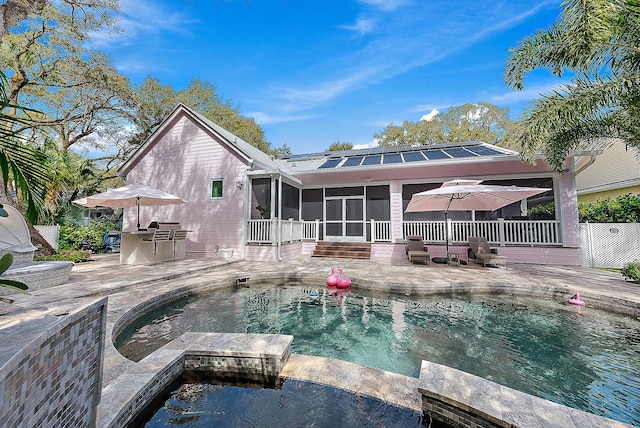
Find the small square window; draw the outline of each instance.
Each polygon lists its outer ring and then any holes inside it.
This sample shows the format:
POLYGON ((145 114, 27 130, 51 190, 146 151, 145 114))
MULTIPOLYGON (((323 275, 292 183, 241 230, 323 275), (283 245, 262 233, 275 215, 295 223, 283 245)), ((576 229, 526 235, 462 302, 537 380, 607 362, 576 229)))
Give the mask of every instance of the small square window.
POLYGON ((222 198, 223 196, 223 180, 219 179, 215 179, 211 181, 211 197, 215 199, 222 198))

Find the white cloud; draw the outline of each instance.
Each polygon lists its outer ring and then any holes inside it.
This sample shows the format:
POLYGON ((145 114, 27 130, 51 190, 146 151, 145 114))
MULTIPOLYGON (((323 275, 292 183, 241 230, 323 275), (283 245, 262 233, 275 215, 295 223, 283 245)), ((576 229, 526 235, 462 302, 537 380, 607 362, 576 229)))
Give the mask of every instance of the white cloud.
POLYGON ((312 115, 273 115, 268 113, 256 111, 247 113, 247 116, 252 117, 259 125, 274 124, 292 122, 309 119, 315 117, 312 115))
MULTIPOLYGON (((289 75, 286 84, 272 84, 273 93, 268 94, 274 101, 274 108, 292 112, 326 105, 347 93, 377 84, 396 77, 414 69, 432 64, 481 42, 519 24, 544 8, 557 7, 557 0, 547 0, 532 7, 516 2, 489 1, 481 9, 473 2, 463 3, 459 9, 453 10, 446 3, 375 0, 359 0, 375 10, 368 11, 368 19, 385 23, 369 34, 370 41, 360 49, 341 56, 327 57, 325 62, 304 73, 304 83, 289 75)), ((355 31, 368 31, 368 24, 364 20, 348 27, 355 31)))
POLYGON ((518 103, 524 101, 528 101, 535 98, 539 98, 543 94, 547 93, 554 90, 559 90, 564 83, 560 83, 556 82, 548 84, 544 84, 528 87, 521 91, 511 91, 500 94, 493 95, 488 97, 489 102, 499 105, 518 103))
POLYGON ((434 108, 428 113, 424 115, 419 119, 425 121, 430 121, 434 119, 440 112, 439 110, 434 108))
POLYGON ((165 9, 156 3, 139 0, 121 0, 117 23, 120 31, 102 31, 91 35, 91 42, 97 49, 109 45, 129 45, 134 44, 139 40, 151 37, 155 34, 172 33, 184 34, 189 25, 196 21, 186 18, 186 13, 181 13, 171 9, 165 9))
POLYGON ((353 146, 353 149, 358 150, 358 149, 362 149, 378 147, 379 145, 377 141, 378 140, 374 140, 370 142, 365 144, 357 144, 353 146))
POLYGON ((410 4, 410 0, 358 0, 362 3, 370 7, 385 11, 392 11, 402 7, 406 5, 410 4))
POLYGON ((370 33, 374 30, 376 21, 370 18, 358 17, 353 25, 344 25, 340 27, 342 28, 359 33, 360 36, 370 33))

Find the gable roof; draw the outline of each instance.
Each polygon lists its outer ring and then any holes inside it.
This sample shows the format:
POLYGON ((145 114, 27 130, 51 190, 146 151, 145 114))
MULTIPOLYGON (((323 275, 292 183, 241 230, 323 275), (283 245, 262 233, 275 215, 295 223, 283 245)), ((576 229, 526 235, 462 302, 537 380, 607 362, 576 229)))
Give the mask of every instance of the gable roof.
POLYGON ((205 128, 216 135, 232 150, 247 161, 248 164, 254 165, 261 169, 277 169, 281 167, 280 163, 269 155, 263 152, 205 117, 199 113, 182 104, 178 104, 171 114, 165 119, 161 123, 145 141, 117 171, 117 175, 125 175, 145 156, 148 151, 157 141, 157 137, 163 133, 170 125, 178 115, 185 114, 205 128))

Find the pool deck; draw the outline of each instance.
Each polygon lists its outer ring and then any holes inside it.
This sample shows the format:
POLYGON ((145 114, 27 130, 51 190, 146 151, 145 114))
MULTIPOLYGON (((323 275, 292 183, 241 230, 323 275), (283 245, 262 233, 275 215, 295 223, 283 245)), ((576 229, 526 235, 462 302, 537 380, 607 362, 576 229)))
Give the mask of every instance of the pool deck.
MULTIPOLYGON (((18 335, 26 333, 31 321, 53 319, 108 295, 107 342, 103 370, 103 387, 107 386, 129 367, 136 364, 123 358, 111 344, 111 330, 119 318, 128 310, 156 295, 170 293, 178 294, 207 287, 211 284, 233 284, 236 279, 249 278, 251 282, 270 278, 294 282, 308 281, 311 286, 322 287, 333 266, 343 268, 344 274, 352 279, 354 288, 358 287, 414 294, 425 294, 444 291, 455 292, 476 292, 498 291, 504 293, 531 294, 563 301, 579 291, 587 306, 605 307, 640 317, 640 285, 625 281, 619 273, 581 267, 513 264, 507 268, 484 268, 480 265, 449 266, 440 264, 415 265, 406 260, 385 259, 361 260, 313 258, 306 256, 282 262, 260 263, 236 259, 210 258, 191 256, 179 261, 138 266, 118 265, 118 254, 99 254, 91 262, 76 264, 73 268, 68 282, 55 287, 33 291, 30 295, 13 294, 3 297, 14 299, 13 303, 0 302, 0 329, 11 327, 12 333, 18 335)), ((292 357, 286 371, 291 378, 304 369, 304 362, 292 357)), ((413 408, 419 405, 414 395, 397 404, 413 408)), ((372 382, 377 390, 381 387, 377 382, 372 382)), ((390 391, 389 396, 397 396, 397 392, 390 391)), ((411 381, 408 390, 416 386, 411 381)))

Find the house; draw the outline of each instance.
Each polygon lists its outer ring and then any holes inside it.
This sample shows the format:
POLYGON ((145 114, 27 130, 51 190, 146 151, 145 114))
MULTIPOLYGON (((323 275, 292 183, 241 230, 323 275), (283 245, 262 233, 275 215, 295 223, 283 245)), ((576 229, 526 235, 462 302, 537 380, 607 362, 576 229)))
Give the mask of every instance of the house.
POLYGON ((640 151, 636 148, 628 147, 622 139, 606 139, 599 143, 600 154, 596 157, 596 152, 592 151, 591 155, 576 158, 576 185, 578 202, 589 202, 630 193, 635 194, 640 194, 640 151))
MULTIPOLYGON (((140 208, 142 225, 155 221, 180 222, 182 228, 191 230, 187 243, 187 252, 211 255, 223 253, 252 260, 275 261, 311 254, 325 242, 360 242, 370 247, 370 258, 404 258, 404 238, 409 235, 422 235, 432 256, 445 256, 446 239, 449 235, 449 250, 465 255, 469 236, 484 236, 512 262, 578 265, 577 208, 572 159, 567 160, 567 173, 557 174, 540 158, 535 166, 522 162, 517 153, 481 142, 419 147, 404 146, 305 154, 274 159, 184 105, 179 105, 118 171, 129 184, 138 183, 150 185, 181 197, 188 202, 183 205, 140 208), (553 190, 493 212, 451 212, 446 222, 443 213, 403 213, 413 193, 441 186, 445 180, 471 178, 491 184, 547 187, 553 190), (545 219, 529 219, 528 210, 537 205, 554 201, 555 213, 545 219)), ((132 228, 136 223, 134 210, 126 210, 123 228, 132 228)))

